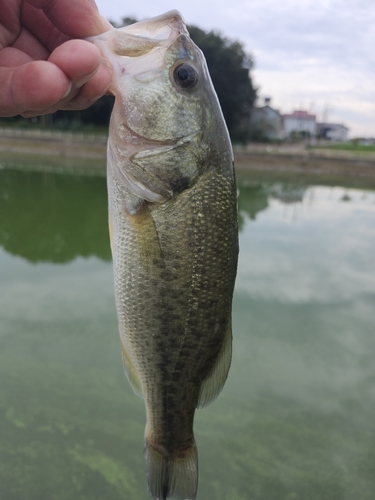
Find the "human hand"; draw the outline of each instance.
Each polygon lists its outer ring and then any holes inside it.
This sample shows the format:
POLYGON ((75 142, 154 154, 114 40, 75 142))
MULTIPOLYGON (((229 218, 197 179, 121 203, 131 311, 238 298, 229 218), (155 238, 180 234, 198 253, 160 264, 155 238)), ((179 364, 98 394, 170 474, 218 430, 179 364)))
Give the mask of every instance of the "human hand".
POLYGON ((98 49, 92 44, 81 39, 89 36, 93 36, 109 30, 112 26, 100 15, 94 0, 0 0, 0 117, 11 117, 19 114, 25 117, 31 117, 55 112, 59 109, 72 110, 79 110, 87 108, 106 92, 111 82, 111 70, 104 64, 98 49))

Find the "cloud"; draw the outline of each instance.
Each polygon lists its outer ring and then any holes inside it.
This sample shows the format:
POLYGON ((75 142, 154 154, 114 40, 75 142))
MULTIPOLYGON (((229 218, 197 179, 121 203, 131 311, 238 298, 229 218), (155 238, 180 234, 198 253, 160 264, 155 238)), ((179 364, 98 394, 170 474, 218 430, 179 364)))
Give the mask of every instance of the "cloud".
POLYGON ((248 221, 240 240, 240 261, 236 287, 239 292, 245 293, 253 299, 274 300, 284 303, 302 304, 307 303, 329 304, 352 301, 364 294, 375 296, 375 280, 373 274, 368 272, 372 265, 371 256, 375 250, 375 228, 372 222, 375 214, 375 196, 355 189, 315 187, 305 191, 303 203, 286 205, 271 197, 269 201, 269 209, 258 214, 256 223, 248 221))
POLYGON ((78 321, 82 320, 94 322, 111 308, 115 316, 112 268, 112 264, 93 258, 78 258, 68 265, 44 263, 32 265, 22 258, 9 255, 0 248, 0 266, 4 271, 0 285, 0 309, 2 313, 1 322, 10 324, 19 321, 37 322, 41 320, 46 323, 60 321, 78 321), (81 307, 72 307, 79 301, 81 307))

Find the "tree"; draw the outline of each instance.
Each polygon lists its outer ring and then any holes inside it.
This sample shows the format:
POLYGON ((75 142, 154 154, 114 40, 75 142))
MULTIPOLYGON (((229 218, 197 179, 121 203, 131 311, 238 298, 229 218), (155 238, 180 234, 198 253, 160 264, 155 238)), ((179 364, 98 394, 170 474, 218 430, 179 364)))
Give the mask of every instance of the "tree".
POLYGON ((120 23, 118 23, 115 21, 109 20, 110 23, 116 28, 118 28, 130 25, 135 23, 139 21, 135 18, 130 16, 126 16, 121 19, 120 23))

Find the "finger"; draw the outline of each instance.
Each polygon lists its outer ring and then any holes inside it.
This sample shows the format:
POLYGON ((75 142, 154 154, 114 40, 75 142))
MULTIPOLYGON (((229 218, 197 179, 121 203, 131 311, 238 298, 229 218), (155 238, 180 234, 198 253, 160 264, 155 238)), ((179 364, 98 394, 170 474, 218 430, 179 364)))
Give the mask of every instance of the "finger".
POLYGON ((108 69, 103 63, 100 68, 90 80, 80 89, 78 93, 71 91, 68 96, 52 106, 38 111, 28 111, 21 114, 25 118, 29 118, 41 115, 54 113, 59 110, 66 110, 70 111, 75 110, 83 110, 89 107, 101 97, 106 94, 111 83, 112 79, 112 75, 108 69))
POLYGON ((33 59, 22 51, 17 49, 13 47, 8 47, 0 50, 0 67, 17 67, 32 61, 33 59))
POLYGON ((47 60, 50 53, 40 41, 26 29, 22 28, 20 33, 18 37, 14 42, 13 47, 18 49, 29 56, 34 60, 47 60))
POLYGON ((59 45, 67 41, 70 37, 60 31, 46 15, 42 10, 35 7, 29 3, 25 2, 24 1, 21 13, 21 22, 28 32, 34 35, 34 36, 45 49, 50 53, 59 45))
POLYGON ((73 38, 82 38, 99 34, 112 28, 110 24, 99 12, 94 0, 61 0, 57 1, 53 0, 26 0, 26 2, 39 9, 42 9, 47 18, 63 33, 73 38))
POLYGON ((22 0, 16 0, 5 2, 0 0, 0 46, 4 47, 12 45, 18 34, 20 30, 19 14, 21 7, 22 0))
POLYGON ((62 70, 55 65, 45 61, 34 61, 15 68, 0 68, 0 81, 2 81, 0 88, 0 115, 5 117, 14 116, 30 111, 40 115, 40 110, 44 110, 54 105, 60 101, 69 93, 71 84, 62 70))
POLYGON ((98 70, 95 74, 80 90, 78 94, 61 106, 60 109, 73 110, 82 110, 89 107, 107 92, 112 80, 112 74, 108 68, 102 63, 98 70))
POLYGON ((77 95, 71 92, 70 92, 68 96, 61 101, 50 107, 40 111, 28 111, 22 114, 23 117, 28 118, 41 115, 53 113, 59 110, 83 110, 89 107, 101 97, 106 94, 112 80, 112 76, 103 63, 96 74, 90 79, 88 83, 84 85, 77 95))
POLYGON ((71 40, 57 48, 50 56, 49 61, 57 65, 66 75, 72 81, 72 87, 70 92, 63 102, 59 103, 59 109, 85 109, 91 105, 107 91, 112 79, 112 73, 105 65, 101 63, 102 59, 99 50, 91 43, 81 40, 71 40))
POLYGON ((86 41, 80 40, 70 40, 56 48, 49 57, 48 61, 59 67, 65 74, 69 80, 71 80, 74 87, 80 87, 90 79, 90 78, 99 68, 102 58, 100 53, 96 46, 86 41))

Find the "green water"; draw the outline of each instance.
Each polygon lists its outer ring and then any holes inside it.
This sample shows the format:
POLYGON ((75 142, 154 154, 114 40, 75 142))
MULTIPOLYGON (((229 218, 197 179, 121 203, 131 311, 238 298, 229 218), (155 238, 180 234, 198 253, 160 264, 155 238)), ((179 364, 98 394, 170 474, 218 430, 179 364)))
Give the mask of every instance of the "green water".
MULTIPOLYGON (((219 399, 206 409, 197 411, 195 426, 200 468, 198 500, 374 500, 375 486, 375 191, 364 186, 307 184, 301 178, 275 179, 239 174, 240 241, 240 262, 234 301, 234 357, 228 381, 219 399)), ((122 369, 113 292, 112 268, 107 231, 106 190, 104 178, 0 170, 0 500, 147 500, 142 450, 145 419, 143 403, 130 389, 122 369)))

